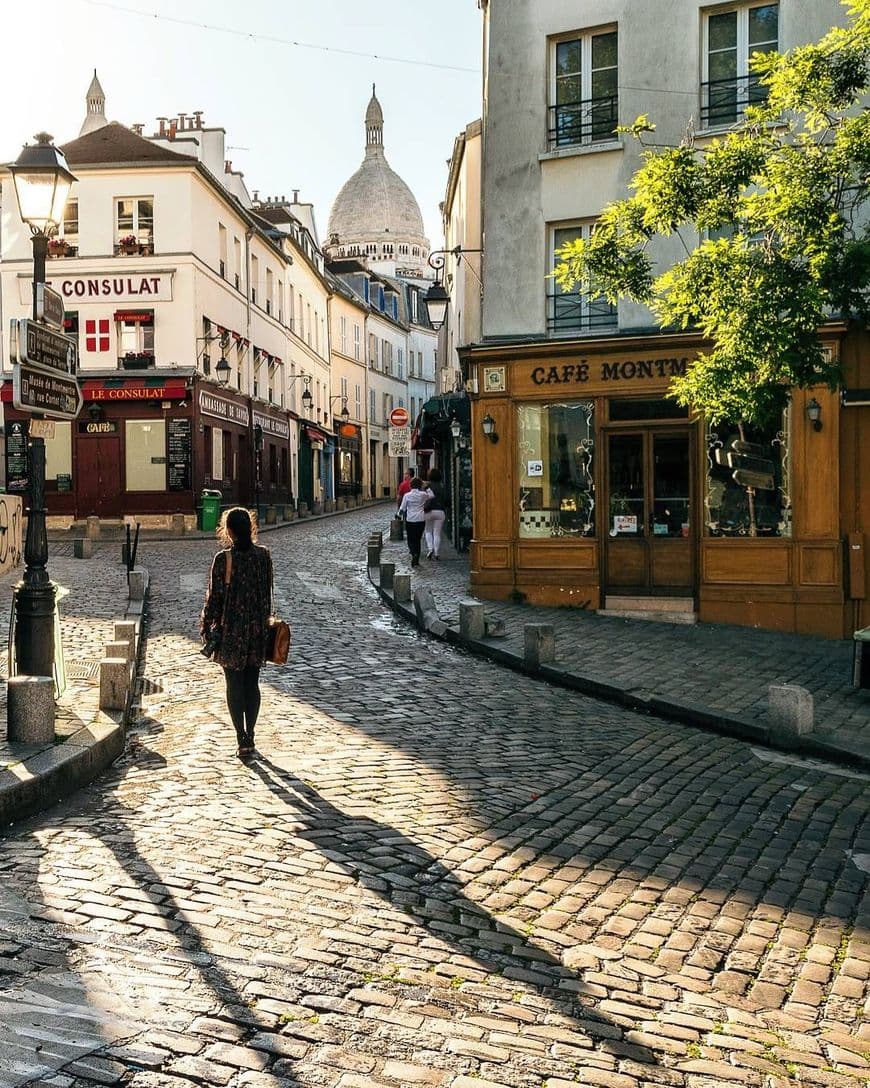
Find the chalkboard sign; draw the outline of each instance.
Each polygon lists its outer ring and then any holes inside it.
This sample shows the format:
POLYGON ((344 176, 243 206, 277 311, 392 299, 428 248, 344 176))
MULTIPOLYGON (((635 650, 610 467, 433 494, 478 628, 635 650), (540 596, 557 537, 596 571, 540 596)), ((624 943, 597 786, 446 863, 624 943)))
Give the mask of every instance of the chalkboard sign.
POLYGON ((72 479, 70 474, 58 474, 56 478, 58 492, 70 492, 72 489, 72 479))
POLYGON ((168 419, 168 485, 170 491, 179 491, 190 490, 192 486, 192 441, 191 420, 186 418, 168 419))
POLYGON ((6 431, 6 463, 7 491, 12 493, 29 491, 29 483, 27 438, 28 430, 27 421, 12 421, 7 424, 6 431))

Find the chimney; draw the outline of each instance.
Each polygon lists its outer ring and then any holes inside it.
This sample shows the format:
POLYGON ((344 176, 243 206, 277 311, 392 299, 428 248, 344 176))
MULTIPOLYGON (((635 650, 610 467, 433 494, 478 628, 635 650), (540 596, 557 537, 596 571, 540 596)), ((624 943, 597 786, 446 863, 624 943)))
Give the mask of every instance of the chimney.
POLYGON ((144 125, 141 123, 136 123, 131 126, 132 131, 138 136, 142 136, 144 125))
POLYGON ((259 191, 254 189, 253 193, 253 197, 252 197, 254 202, 259 202, 259 191))
POLYGON ((225 173, 232 173, 232 160, 225 160, 225 173))
POLYGON ((177 123, 174 119, 169 122, 168 138, 172 140, 175 138, 177 130, 177 123))
POLYGON ((158 135, 162 137, 166 135, 166 125, 168 118, 164 117, 158 117, 157 120, 159 124, 159 131, 158 135))
POLYGON ((182 132, 185 131, 186 113, 180 112, 178 116, 178 131, 182 132))
POLYGON ((195 129, 202 129, 202 115, 204 111, 200 110, 193 111, 194 125, 195 129))
POLYGON ((293 190, 293 203, 298 205, 299 201, 299 190, 293 190))

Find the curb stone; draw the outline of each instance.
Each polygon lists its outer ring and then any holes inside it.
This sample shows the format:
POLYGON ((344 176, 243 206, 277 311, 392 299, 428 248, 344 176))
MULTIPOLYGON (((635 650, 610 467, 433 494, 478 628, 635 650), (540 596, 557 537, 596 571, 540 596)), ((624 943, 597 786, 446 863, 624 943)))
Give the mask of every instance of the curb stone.
POLYGON ((369 569, 369 579, 383 602, 395 613, 426 634, 530 677, 541 680, 646 714, 785 752, 793 756, 818 758, 853 768, 870 770, 870 757, 834 740, 807 733, 796 739, 791 747, 774 744, 766 725, 708 707, 675 698, 646 694, 636 689, 628 689, 550 665, 528 666, 522 657, 487 640, 466 639, 461 636, 458 627, 442 624, 444 630, 420 627, 413 606, 395 602, 391 592, 381 589, 369 569))

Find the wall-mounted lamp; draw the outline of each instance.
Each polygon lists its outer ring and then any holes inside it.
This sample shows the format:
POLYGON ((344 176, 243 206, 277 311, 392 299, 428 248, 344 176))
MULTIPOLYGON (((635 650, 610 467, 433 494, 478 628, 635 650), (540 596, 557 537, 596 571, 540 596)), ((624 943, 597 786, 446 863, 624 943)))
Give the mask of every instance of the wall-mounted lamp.
POLYGON ((300 378, 304 381, 305 387, 301 397, 302 406, 304 411, 308 411, 312 406, 314 399, 309 387, 311 380, 311 376, 303 372, 290 378, 288 385, 288 389, 294 385, 300 378))
POLYGON ((481 421, 482 432, 491 442, 495 443, 499 441, 499 436, 495 428, 495 420, 487 413, 481 421))
POLYGON ((229 382, 232 373, 232 369, 230 364, 223 354, 222 354, 218 362, 215 367, 215 374, 220 384, 226 386, 229 382))
POLYGON ((822 427, 821 416, 821 406, 814 396, 806 405, 806 410, 807 418, 816 432, 821 431, 822 427))
POLYGON ((96 402, 92 402, 87 409, 88 416, 91 422, 100 422, 104 417, 104 412, 102 406, 96 402))
POLYGON ((452 438, 455 440, 459 438, 462 430, 460 421, 454 417, 450 424, 450 430, 452 438))
POLYGON ((330 397, 330 408, 333 402, 340 399, 342 402, 342 406, 339 415, 343 423, 347 423, 349 421, 350 415, 347 402, 347 396, 340 394, 330 397))

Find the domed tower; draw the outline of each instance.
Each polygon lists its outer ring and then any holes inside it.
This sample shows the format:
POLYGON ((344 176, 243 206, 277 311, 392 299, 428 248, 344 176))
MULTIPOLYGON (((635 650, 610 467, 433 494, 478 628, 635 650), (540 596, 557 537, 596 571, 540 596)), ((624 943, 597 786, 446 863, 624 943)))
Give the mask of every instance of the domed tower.
POLYGON ((86 115, 80 131, 80 137, 107 125, 108 121, 105 115, 105 95, 97 76, 96 68, 93 78, 87 92, 86 99, 86 115))
POLYGON ((384 152, 383 129, 383 112, 372 85, 372 96, 365 114, 365 157, 360 167, 343 186, 333 204, 328 222, 326 252, 330 259, 354 258, 360 260, 375 272, 391 276, 406 274, 413 277, 432 276, 427 264, 429 243, 424 234, 423 222, 418 203, 407 185, 388 164, 384 152))

